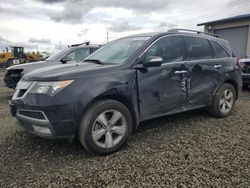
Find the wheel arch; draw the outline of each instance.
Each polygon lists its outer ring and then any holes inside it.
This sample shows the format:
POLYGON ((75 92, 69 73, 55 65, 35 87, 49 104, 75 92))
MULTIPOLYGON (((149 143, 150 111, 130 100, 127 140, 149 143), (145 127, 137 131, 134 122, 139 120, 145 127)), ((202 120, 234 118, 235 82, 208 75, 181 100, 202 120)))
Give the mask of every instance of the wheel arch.
POLYGON ((108 99, 117 101, 121 103, 127 107, 131 115, 133 122, 133 129, 137 128, 137 127, 139 123, 139 117, 135 114, 137 114, 136 109, 132 101, 133 100, 131 100, 124 96, 117 94, 104 94, 99 96, 94 99, 94 103, 96 101, 102 100, 106 100, 108 99))
POLYGON ((132 124, 133 130, 137 128, 139 124, 139 112, 137 108, 137 102, 134 102, 131 94, 129 96, 124 94, 124 95, 120 93, 111 89, 107 92, 102 93, 92 98, 85 106, 82 112, 81 111, 81 116, 78 120, 78 123, 76 131, 77 131, 78 128, 82 118, 82 115, 84 115, 92 105, 98 101, 103 100, 113 100, 117 101, 121 103, 127 107, 131 115, 133 122, 133 126, 132 124))
POLYGON ((229 84, 233 86, 235 90, 236 94, 236 101, 238 99, 239 95, 239 90, 237 82, 231 79, 227 79, 229 80, 225 80, 221 85, 220 83, 219 87, 217 87, 214 91, 214 93, 212 97, 212 101, 214 101, 214 98, 217 92, 223 85, 224 84, 229 84))

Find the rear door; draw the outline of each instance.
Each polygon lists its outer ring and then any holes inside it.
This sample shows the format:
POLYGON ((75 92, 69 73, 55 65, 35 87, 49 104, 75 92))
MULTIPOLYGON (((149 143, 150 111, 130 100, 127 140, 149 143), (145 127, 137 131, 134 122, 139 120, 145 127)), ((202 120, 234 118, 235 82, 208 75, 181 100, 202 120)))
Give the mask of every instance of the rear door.
POLYGON ((184 48, 182 36, 167 36, 160 39, 156 42, 148 49, 144 55, 144 60, 149 56, 159 56, 163 58, 163 62, 162 66, 158 67, 154 67, 143 70, 137 70, 138 84, 139 93, 140 109, 142 120, 148 119, 177 111, 181 111, 185 108, 187 96, 186 87, 187 70, 186 69, 183 62, 183 46, 184 48))
POLYGON ((210 43, 207 39, 187 36, 184 37, 185 49, 185 61, 189 71, 187 82, 188 92, 188 103, 190 108, 194 108, 212 104, 211 103, 213 98, 214 92, 220 83, 223 78, 223 61, 227 62, 229 59, 218 58, 214 58, 214 54, 213 49, 210 43))

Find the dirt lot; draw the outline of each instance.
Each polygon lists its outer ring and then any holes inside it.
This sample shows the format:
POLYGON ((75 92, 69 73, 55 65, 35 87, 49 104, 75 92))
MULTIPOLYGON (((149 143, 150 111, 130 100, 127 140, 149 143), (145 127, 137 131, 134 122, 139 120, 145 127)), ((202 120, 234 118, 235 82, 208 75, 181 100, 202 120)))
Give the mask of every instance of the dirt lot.
POLYGON ((4 88, 2 81, 3 72, 0 73, 0 187, 100 187, 144 187, 148 186, 183 187, 250 187, 250 90, 243 92, 232 115, 225 119, 217 119, 208 115, 205 111, 200 110, 157 119, 142 123, 140 127, 132 136, 127 146, 121 151, 106 157, 93 156, 87 153, 76 140, 71 143, 65 140, 58 141, 41 139, 34 136, 30 135, 17 126, 15 119, 10 116, 8 105, 8 100, 11 96, 12 90, 4 88))

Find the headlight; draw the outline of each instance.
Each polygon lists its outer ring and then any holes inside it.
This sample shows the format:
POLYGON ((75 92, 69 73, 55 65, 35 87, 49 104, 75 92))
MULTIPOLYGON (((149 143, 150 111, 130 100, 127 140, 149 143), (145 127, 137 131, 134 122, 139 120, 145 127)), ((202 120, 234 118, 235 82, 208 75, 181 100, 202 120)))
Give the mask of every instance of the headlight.
POLYGON ((51 95, 49 96, 53 96, 55 95, 63 89, 69 85, 74 81, 72 80, 68 80, 64 81, 48 82, 36 82, 31 89, 29 93, 46 94, 51 95))

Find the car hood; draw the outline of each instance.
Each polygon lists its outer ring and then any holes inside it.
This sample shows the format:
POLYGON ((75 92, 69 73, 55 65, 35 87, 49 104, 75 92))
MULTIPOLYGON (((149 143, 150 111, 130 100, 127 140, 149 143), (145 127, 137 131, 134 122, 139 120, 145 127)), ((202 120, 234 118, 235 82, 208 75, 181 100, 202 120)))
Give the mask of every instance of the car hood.
POLYGON ((25 74, 34 70, 38 68, 50 66, 54 65, 56 64, 48 61, 40 61, 38 62, 34 62, 21 64, 12 66, 7 68, 8 72, 10 70, 18 70, 22 69, 23 70, 23 74, 25 74))
POLYGON ((92 75, 94 72, 100 74, 104 72, 108 69, 109 69, 116 66, 106 65, 98 65, 98 64, 83 62, 85 63, 76 63, 60 65, 56 65, 38 69, 38 70, 33 71, 24 75, 23 78, 24 80, 41 81, 61 80, 74 79, 84 76, 92 75))

